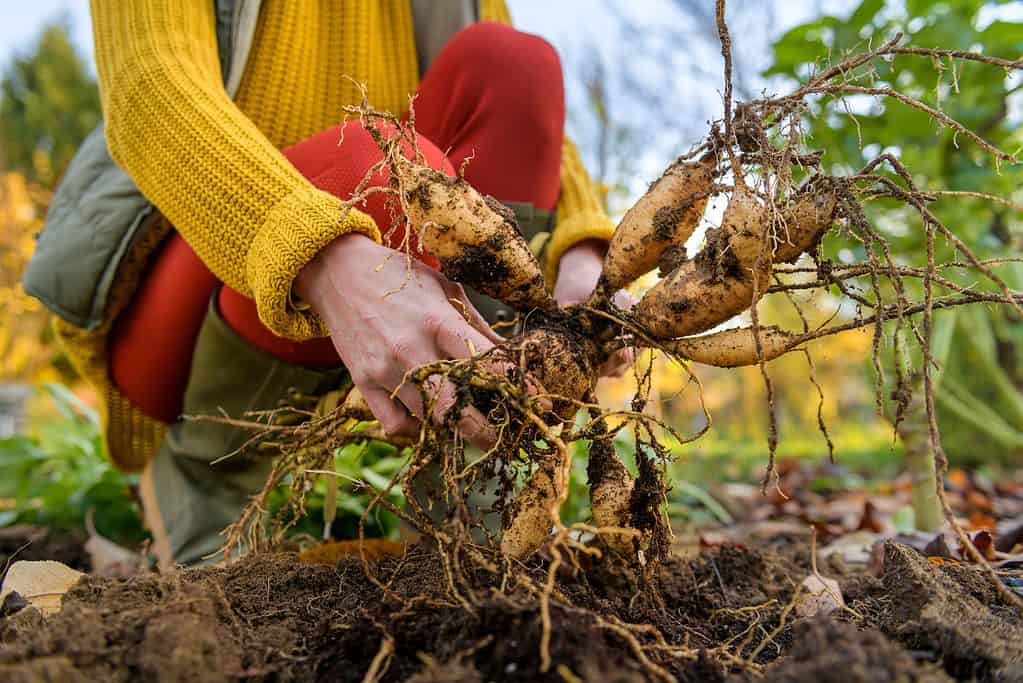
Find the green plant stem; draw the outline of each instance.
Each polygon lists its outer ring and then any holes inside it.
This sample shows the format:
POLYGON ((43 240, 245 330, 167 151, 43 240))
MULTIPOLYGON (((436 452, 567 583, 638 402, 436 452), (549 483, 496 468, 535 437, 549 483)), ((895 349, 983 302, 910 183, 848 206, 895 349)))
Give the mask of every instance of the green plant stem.
MULTIPOLYGON (((903 442, 906 458, 906 467, 911 479, 911 504, 914 511, 916 528, 921 531, 928 532, 938 529, 944 520, 937 494, 937 480, 934 454, 930 446, 928 422, 925 403, 923 399, 924 385, 923 371, 918 371, 910 377, 910 401, 896 430, 903 442)), ((932 357, 939 366, 933 370, 932 380, 936 389, 940 384, 943 373, 943 367, 949 354, 952 338, 956 326, 957 314, 954 310, 936 319, 931 340, 932 357)), ((907 341, 903 339, 902 349, 908 348, 907 341)))
POLYGON ((906 465, 911 481, 911 502, 915 515, 916 529, 927 532, 938 530, 944 520, 937 494, 937 483, 934 456, 929 446, 927 422, 924 403, 922 399, 923 385, 921 373, 916 373, 912 380, 912 397, 897 431, 903 442, 906 458, 906 465))

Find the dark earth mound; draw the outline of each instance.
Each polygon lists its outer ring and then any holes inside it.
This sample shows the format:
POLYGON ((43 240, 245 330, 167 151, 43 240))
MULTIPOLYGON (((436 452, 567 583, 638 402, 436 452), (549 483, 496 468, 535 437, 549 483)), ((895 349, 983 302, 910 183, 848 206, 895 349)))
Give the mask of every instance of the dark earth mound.
MULTIPOLYGON (((729 545, 685 559, 671 558, 648 581, 619 566, 598 563, 575 572, 559 572, 551 613, 550 668, 541 672, 541 614, 536 596, 515 584, 503 570, 462 568, 460 580, 449 584, 440 555, 426 547, 412 546, 403 557, 374 562, 370 579, 358 558, 345 558, 335 566, 303 565, 293 552, 250 557, 223 568, 204 568, 119 579, 86 576, 65 598, 62 612, 45 619, 31 607, 0 620, 0 681, 187 681, 191 683, 240 680, 309 681, 621 681, 945 681, 951 677, 994 681, 1023 679, 1023 622, 971 568, 936 566, 909 549, 889 544, 880 580, 861 574, 839 577, 849 609, 829 616, 798 620, 791 608, 796 587, 807 573, 805 552, 790 557, 729 545)), ((547 566, 538 560, 529 575, 544 578, 547 566)))
POLYGON ((91 569, 89 557, 84 547, 85 538, 81 534, 64 531, 58 531, 32 526, 19 525, 0 529, 0 572, 11 562, 19 560, 52 560, 61 562, 77 570, 86 572, 91 569))

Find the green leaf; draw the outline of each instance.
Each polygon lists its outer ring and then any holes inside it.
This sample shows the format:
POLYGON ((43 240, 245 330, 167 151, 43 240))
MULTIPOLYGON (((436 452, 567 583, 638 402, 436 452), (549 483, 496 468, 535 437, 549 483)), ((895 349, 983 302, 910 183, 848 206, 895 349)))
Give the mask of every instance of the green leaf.
POLYGON ((1000 21, 994 21, 980 35, 984 45, 988 48, 985 52, 993 56, 998 56, 1011 59, 1018 59, 1023 52, 1023 23, 1000 21))
POLYGON ((386 490, 390 482, 390 478, 377 473, 372 469, 366 467, 361 470, 361 474, 362 478, 376 489, 379 490, 386 490))
POLYGON ((732 517, 729 513, 710 493, 699 487, 686 481, 682 480, 672 482, 672 488, 680 494, 691 497, 707 508, 717 520, 724 524, 730 524, 734 521, 732 517))
POLYGON ((7 467, 13 467, 29 463, 46 457, 45 453, 40 450, 35 440, 25 436, 15 435, 0 440, 0 466, 7 467))
POLYGON ((913 533, 916 527, 915 512, 911 505, 907 505, 896 510, 892 517, 892 522, 897 532, 901 534, 909 534, 913 533))

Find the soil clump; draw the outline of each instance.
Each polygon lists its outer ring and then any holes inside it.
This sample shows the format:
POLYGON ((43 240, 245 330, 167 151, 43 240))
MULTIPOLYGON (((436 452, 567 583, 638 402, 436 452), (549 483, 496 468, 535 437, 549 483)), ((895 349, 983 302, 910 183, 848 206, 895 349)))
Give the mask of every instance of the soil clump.
MULTIPOLYGON (((1017 680, 1023 671, 1022 619, 985 586, 982 574, 967 566, 936 566, 909 548, 888 544, 881 578, 854 572, 838 577, 850 609, 827 617, 798 620, 792 608, 799 584, 809 571, 805 549, 779 553, 736 545, 726 545, 639 571, 608 559, 557 572, 550 612, 550 668, 541 672, 541 612, 538 599, 498 572, 463 567, 460 586, 448 583, 443 557, 426 545, 409 546, 404 555, 364 564, 358 557, 343 558, 334 566, 303 564, 291 551, 252 555, 226 567, 207 567, 121 579, 87 576, 65 596, 62 612, 45 619, 31 607, 0 619, 0 680, 19 682, 57 680, 264 681, 363 681, 370 672, 381 681, 621 681, 874 681, 1017 680)), ((539 578, 547 575, 548 563, 535 559, 526 570, 539 578)))

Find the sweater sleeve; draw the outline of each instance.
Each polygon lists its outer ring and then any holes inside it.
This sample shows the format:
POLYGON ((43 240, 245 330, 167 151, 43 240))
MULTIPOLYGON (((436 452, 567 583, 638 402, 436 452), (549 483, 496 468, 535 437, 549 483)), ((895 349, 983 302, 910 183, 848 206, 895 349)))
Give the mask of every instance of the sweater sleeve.
MULTIPOLYGON (((597 187, 589 175, 573 142, 566 136, 563 146, 559 196, 555 226, 546 246, 546 280, 552 286, 556 280, 561 256, 569 249, 580 242, 590 239, 610 240, 615 228, 614 224, 606 214, 597 187)), ((479 0, 480 19, 512 24, 505 0, 479 0)))
POLYGON ((171 222, 220 281, 255 299, 261 320, 276 334, 299 340, 327 334, 323 324, 311 311, 295 309, 291 295, 292 281, 317 252, 337 237, 355 230, 379 241, 379 229, 368 215, 354 209, 346 212, 337 198, 310 185, 228 97, 222 84, 215 32, 214 3, 191 0, 91 0, 96 59, 108 145, 115 161, 130 175, 143 193, 171 222))

